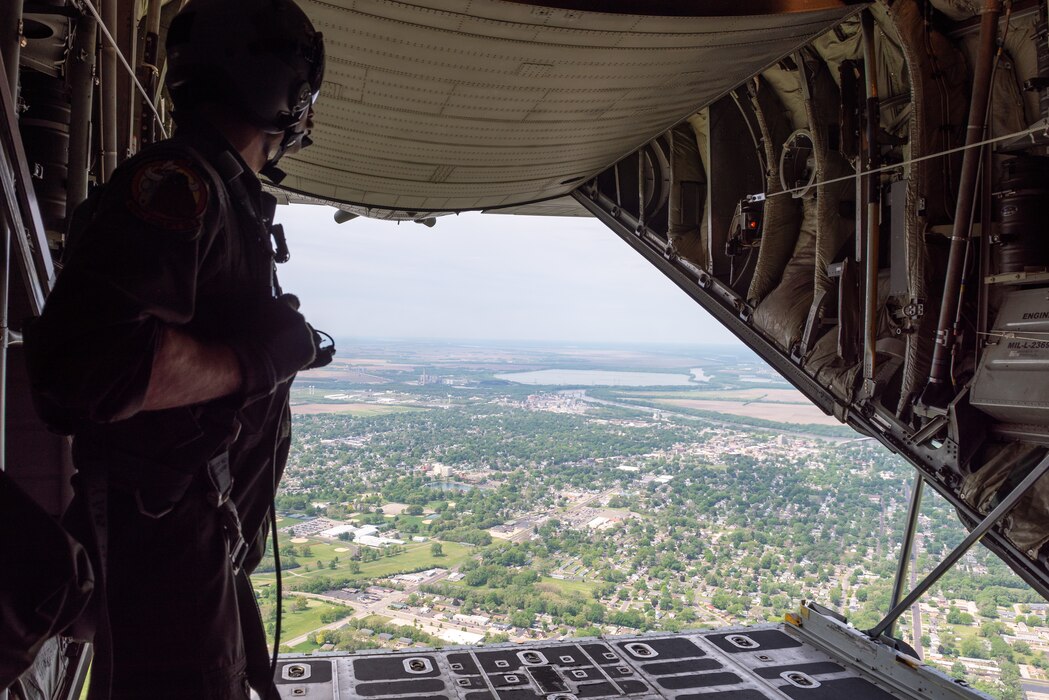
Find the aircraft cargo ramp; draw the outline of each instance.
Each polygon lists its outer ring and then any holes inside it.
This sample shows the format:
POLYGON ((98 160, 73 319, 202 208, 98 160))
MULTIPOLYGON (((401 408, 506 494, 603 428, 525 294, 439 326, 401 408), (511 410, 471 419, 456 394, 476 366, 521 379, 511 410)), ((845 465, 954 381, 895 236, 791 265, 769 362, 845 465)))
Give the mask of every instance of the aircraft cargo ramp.
POLYGON ((845 625, 829 611, 811 603, 782 624, 670 634, 539 641, 532 643, 349 654, 335 653, 280 657, 276 677, 281 697, 320 700, 371 698, 378 700, 572 700, 616 698, 691 700, 889 700, 893 698, 972 699, 987 697, 923 665, 917 658, 845 625))

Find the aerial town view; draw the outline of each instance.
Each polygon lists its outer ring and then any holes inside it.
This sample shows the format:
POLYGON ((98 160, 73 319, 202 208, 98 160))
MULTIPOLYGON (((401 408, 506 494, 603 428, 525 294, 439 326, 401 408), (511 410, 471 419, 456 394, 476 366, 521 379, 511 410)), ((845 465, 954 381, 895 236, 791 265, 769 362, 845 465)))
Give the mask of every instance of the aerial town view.
MULTIPOLYGON (((876 625, 888 606, 914 471, 904 461, 823 413, 744 348, 621 348, 355 342, 346 348, 331 366, 299 376, 293 394, 295 441, 277 505, 283 595, 280 618, 280 649, 297 652, 441 646, 728 626, 778 620, 808 599, 838 610, 858 629, 876 625)), ((902 619, 896 633, 927 662, 999 699, 1049 698, 1049 604, 990 552, 978 546, 902 619)), ((925 574, 966 534, 949 506, 926 490, 911 577, 925 574)), ((271 636, 277 627, 276 567, 272 550, 252 577, 271 636)))

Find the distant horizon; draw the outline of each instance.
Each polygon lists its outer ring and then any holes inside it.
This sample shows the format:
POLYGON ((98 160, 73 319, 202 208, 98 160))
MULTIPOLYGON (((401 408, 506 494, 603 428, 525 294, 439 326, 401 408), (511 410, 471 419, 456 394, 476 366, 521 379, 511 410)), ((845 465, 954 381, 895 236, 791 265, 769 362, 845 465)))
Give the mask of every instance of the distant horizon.
POLYGON ((754 353, 741 341, 735 344, 725 343, 699 343, 687 341, 605 341, 599 340, 589 341, 546 339, 468 338, 411 336, 332 336, 336 342, 351 342, 420 344, 431 343, 462 346, 471 345, 504 346, 584 347, 603 348, 653 349, 661 348, 672 349, 705 349, 754 353))
POLYGON ((723 325, 600 222, 591 217, 539 217, 469 213, 440 219, 434 228, 363 218, 337 225, 327 207, 294 205, 279 208, 278 220, 284 224, 291 253, 290 261, 277 269, 284 289, 299 296, 305 317, 316 327, 340 338, 414 339, 422 342, 444 339, 525 343, 743 345, 723 325))

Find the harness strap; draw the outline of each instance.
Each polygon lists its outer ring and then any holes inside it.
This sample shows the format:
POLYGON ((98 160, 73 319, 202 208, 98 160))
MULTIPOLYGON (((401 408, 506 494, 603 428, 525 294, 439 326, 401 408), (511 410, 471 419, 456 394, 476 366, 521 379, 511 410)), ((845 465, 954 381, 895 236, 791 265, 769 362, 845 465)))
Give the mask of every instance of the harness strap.
POLYGON ((207 496, 210 503, 220 510, 226 535, 230 561, 233 573, 242 639, 244 643, 248 681, 266 700, 276 700, 278 696, 273 678, 262 617, 248 573, 244 567, 250 548, 243 535, 236 505, 230 497, 233 483, 228 452, 224 452, 209 461, 205 471, 210 485, 207 496))
POLYGON ((112 636, 108 608, 107 582, 108 568, 108 532, 109 482, 107 472, 100 470, 89 473, 80 472, 74 478, 80 481, 85 500, 85 508, 96 557, 95 588, 92 596, 94 612, 94 628, 83 632, 74 629, 75 634, 91 639, 94 644, 94 656, 92 662, 90 700, 111 698, 113 673, 112 636))
POLYGON ((280 700, 272 672, 262 616, 247 571, 242 568, 235 578, 238 609, 245 650, 248 680, 250 684, 260 695, 263 700, 280 700))
POLYGON ((235 576, 239 574, 249 551, 249 547, 243 536, 239 516, 235 504, 230 498, 233 482, 230 472, 230 463, 228 451, 224 451, 209 461, 205 470, 209 486, 206 496, 209 503, 220 511, 226 535, 231 565, 235 576))

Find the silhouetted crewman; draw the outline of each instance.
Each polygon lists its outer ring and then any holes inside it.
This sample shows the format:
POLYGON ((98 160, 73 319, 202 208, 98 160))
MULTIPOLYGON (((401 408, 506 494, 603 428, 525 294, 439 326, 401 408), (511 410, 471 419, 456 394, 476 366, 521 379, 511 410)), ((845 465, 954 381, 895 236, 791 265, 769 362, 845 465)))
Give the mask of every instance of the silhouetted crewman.
POLYGON ((40 320, 27 328, 26 343, 38 408, 50 425, 74 435, 74 458, 78 471, 69 527, 91 546, 99 585, 94 599, 96 648, 90 698, 247 698, 250 684, 265 698, 273 688, 263 630, 247 574, 258 562, 264 549, 267 515, 287 454, 290 436, 288 389, 296 371, 330 361, 292 296, 281 294, 273 259, 286 256, 282 232, 272 224, 276 201, 262 190, 257 172, 278 180, 277 160, 307 144, 312 110, 323 77, 324 43, 304 13, 290 0, 192 0, 169 25, 167 86, 174 103, 177 134, 130 159, 76 212, 65 264, 40 320))

